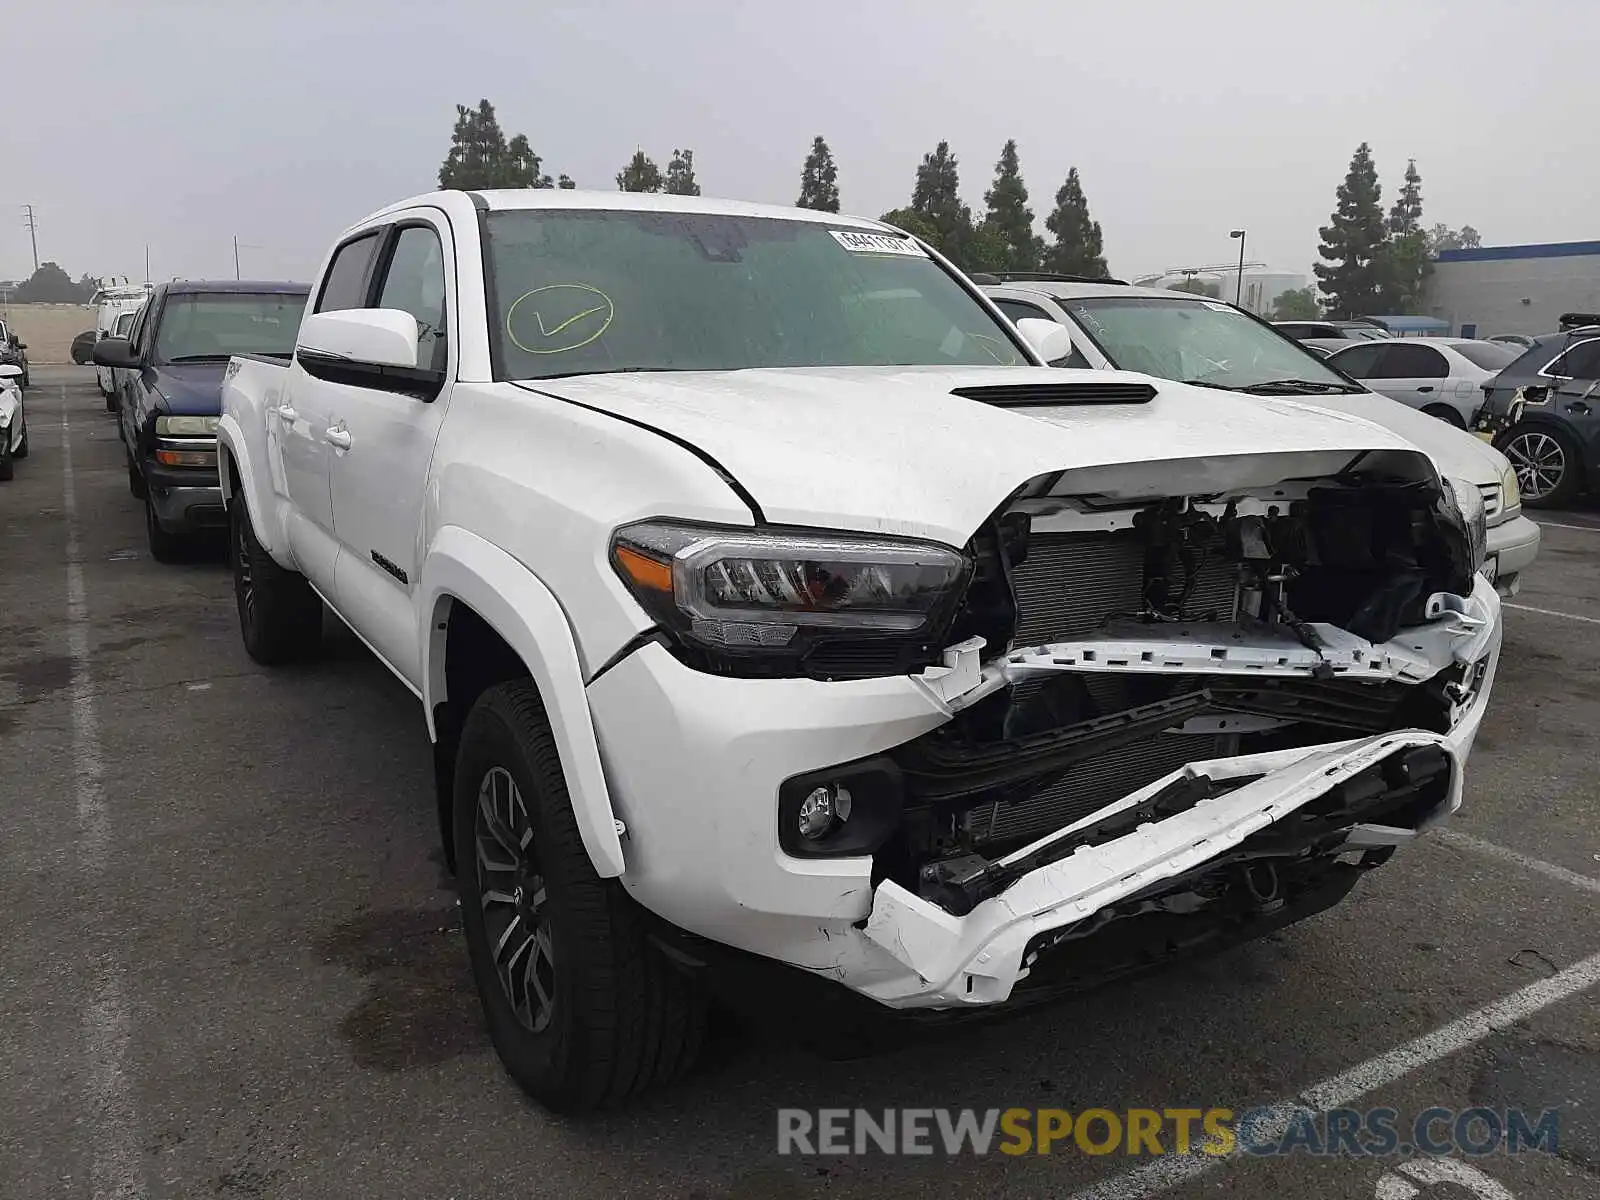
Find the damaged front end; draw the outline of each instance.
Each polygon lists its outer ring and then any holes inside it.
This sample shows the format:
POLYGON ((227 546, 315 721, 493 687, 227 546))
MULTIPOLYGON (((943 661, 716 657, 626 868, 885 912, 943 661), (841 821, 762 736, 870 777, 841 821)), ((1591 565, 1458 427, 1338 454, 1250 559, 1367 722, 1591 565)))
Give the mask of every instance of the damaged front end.
POLYGON ((1487 698, 1500 636, 1498 597, 1479 573, 1484 551, 1483 508, 1475 490, 1445 483, 1399 456, 1313 478, 1149 497, 1165 463, 1037 479, 998 511, 968 546, 975 566, 950 653, 920 678, 954 716, 936 729, 874 757, 789 779, 780 795, 780 830, 820 805, 845 811, 818 839, 787 835, 784 850, 800 857, 871 853, 875 888, 864 936, 908 970, 862 989, 894 1007, 939 1008, 994 1003, 1022 993, 1085 985, 1193 950, 1254 936, 1330 906, 1424 826, 1460 803, 1461 769, 1487 698))

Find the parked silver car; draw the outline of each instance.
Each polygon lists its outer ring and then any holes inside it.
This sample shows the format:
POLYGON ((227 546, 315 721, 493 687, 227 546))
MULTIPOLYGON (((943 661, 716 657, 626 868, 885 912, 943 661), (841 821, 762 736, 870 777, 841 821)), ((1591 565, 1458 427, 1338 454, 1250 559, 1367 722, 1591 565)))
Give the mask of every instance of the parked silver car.
POLYGON ((1429 337, 1425 338, 1401 338, 1352 345, 1327 357, 1327 363, 1381 394, 1446 421, 1464 430, 1469 428, 1483 398, 1483 385, 1520 356, 1516 346, 1485 340, 1429 337))

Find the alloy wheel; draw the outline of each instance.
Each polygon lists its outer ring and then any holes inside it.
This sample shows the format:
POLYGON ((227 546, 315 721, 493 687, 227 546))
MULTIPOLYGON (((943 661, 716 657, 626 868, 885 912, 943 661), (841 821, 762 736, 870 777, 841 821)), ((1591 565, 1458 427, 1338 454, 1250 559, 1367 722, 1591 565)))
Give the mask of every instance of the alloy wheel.
POLYGON ((476 878, 487 938, 498 978, 517 1020, 530 1031, 538 1034, 548 1027, 554 1014, 555 990, 553 951, 545 882, 539 867, 527 805, 514 779, 506 769, 494 766, 485 775, 479 788, 475 827, 476 878))
POLYGON ((1515 469, 1519 489, 1525 498, 1540 500, 1558 488, 1566 470, 1565 454, 1561 445, 1553 436, 1534 430, 1518 433, 1507 443, 1504 452, 1515 469))
MULTIPOLYGON (((255 612, 255 594, 248 533, 244 518, 241 514, 234 519, 235 534, 234 538, 233 559, 236 593, 242 616, 247 625, 253 623, 255 612)), ((234 503, 243 503, 237 499, 234 503)))

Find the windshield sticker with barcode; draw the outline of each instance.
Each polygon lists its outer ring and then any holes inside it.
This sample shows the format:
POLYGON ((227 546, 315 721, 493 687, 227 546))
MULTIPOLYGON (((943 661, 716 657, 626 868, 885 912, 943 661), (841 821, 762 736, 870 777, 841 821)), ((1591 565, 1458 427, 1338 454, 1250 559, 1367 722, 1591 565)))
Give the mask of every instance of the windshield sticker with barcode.
POLYGON ((855 231, 830 230, 833 237, 846 250, 858 253, 926 257, 925 253, 917 242, 911 238, 892 235, 855 231))

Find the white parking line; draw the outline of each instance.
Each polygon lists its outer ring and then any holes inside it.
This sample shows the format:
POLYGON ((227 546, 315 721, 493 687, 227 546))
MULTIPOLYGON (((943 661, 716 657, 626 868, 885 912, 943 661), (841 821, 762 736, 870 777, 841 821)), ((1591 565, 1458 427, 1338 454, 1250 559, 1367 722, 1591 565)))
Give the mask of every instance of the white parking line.
MULTIPOLYGON (((145 1194, 132 1092, 125 1072, 130 1022, 121 961, 109 948, 94 947, 88 1005, 83 1015, 86 1059, 86 1120, 92 1157, 91 1194, 95 1199, 135 1200, 145 1194)), ((61 390, 61 439, 63 510, 67 523, 67 634, 71 666, 70 686, 74 777, 80 845, 76 859, 83 876, 78 887, 79 896, 92 897, 101 876, 112 830, 104 793, 102 754, 90 667, 89 622, 81 559, 67 395, 64 384, 61 390)))
POLYGON ((1568 885, 1600 894, 1600 879, 1578 873, 1560 866, 1478 838, 1448 827, 1443 827, 1432 831, 1429 835, 1451 845, 1516 865, 1568 885))
POLYGON ((1502 602, 1502 607, 1514 610, 1567 619, 1590 624, 1600 624, 1600 618, 1568 613, 1506 602, 1502 602))
MULTIPOLYGON (((1272 1106, 1268 1118, 1254 1126, 1256 1140, 1264 1142, 1281 1135, 1297 1111, 1321 1112, 1342 1107, 1417 1070, 1483 1041, 1492 1033, 1600 983, 1600 954, 1596 954, 1439 1028, 1303 1090, 1296 1098, 1272 1106)), ((1239 1154, 1237 1148, 1229 1156, 1207 1156, 1197 1150, 1188 1154, 1156 1157, 1074 1193, 1071 1200, 1144 1200, 1204 1175, 1239 1154)))
POLYGON ((1534 521, 1542 528, 1553 528, 1600 533, 1600 525, 1579 525, 1548 521, 1534 521))

